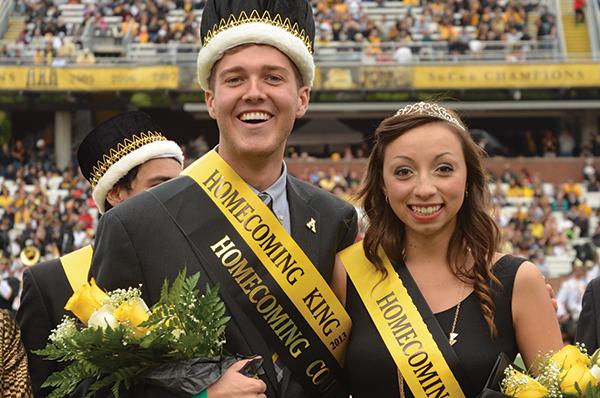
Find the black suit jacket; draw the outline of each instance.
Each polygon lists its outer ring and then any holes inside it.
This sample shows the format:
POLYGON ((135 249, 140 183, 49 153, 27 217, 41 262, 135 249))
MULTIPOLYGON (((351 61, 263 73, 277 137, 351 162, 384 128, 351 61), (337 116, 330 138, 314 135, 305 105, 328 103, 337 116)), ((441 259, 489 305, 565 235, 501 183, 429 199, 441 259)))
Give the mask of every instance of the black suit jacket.
MULTIPOLYGON (((197 221, 203 218, 202 208, 195 203, 202 189, 190 177, 180 176, 132 198, 106 213, 101 219, 98 228, 91 273, 102 288, 110 290, 143 284, 143 297, 150 306, 157 301, 164 278, 174 279, 181 268, 186 265, 190 274, 201 270, 200 262, 179 226, 198 230, 197 221), (166 212, 165 206, 175 210, 176 224, 166 212)), ((292 236, 323 275, 326 281, 330 281, 336 253, 354 242, 356 231, 356 212, 352 206, 329 193, 290 176, 287 181, 287 194, 290 211, 292 236), (312 217, 316 222, 316 233, 312 232, 306 225, 312 217)), ((249 355, 259 354, 269 359, 274 351, 266 341, 255 329, 251 321, 242 315, 233 318, 228 325, 226 335, 228 352, 249 355)), ((281 383, 272 383, 275 373, 271 361, 265 360, 264 369, 271 377, 266 379, 268 396, 289 398, 303 396, 299 386, 288 373, 281 383)), ((201 273, 200 287, 209 282, 206 273, 201 273)), ((226 294, 227 287, 221 286, 221 294, 226 294)))
POLYGON ((41 389, 41 385, 52 372, 59 370, 58 362, 44 360, 31 351, 44 348, 47 342, 50 332, 61 323, 63 316, 70 314, 63 308, 73 292, 64 271, 60 259, 55 259, 34 266, 26 270, 23 275, 23 289, 20 306, 17 314, 17 318, 21 331, 22 340, 28 354, 28 363, 34 395, 36 397, 43 397, 50 393, 49 389, 41 389))
POLYGON ((589 354, 592 355, 596 349, 600 348, 600 323, 597 318, 600 316, 600 277, 597 277, 590 282, 587 286, 583 298, 582 310, 579 317, 576 334, 576 341, 579 342, 584 343, 589 354))

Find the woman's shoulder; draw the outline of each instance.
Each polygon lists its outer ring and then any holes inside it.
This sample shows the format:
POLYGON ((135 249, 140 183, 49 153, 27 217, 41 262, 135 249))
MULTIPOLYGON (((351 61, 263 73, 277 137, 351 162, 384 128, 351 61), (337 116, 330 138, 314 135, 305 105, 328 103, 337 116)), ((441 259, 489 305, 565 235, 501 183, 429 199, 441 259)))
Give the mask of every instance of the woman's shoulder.
POLYGON ((493 258, 494 266, 508 266, 506 265, 518 266, 524 262, 528 262, 527 258, 504 253, 500 252, 496 252, 493 258))
POLYGON ((501 253, 497 253, 494 257, 494 263, 492 267, 492 273, 498 280, 502 289, 510 295, 517 279, 533 280, 543 276, 536 266, 525 258, 501 253))

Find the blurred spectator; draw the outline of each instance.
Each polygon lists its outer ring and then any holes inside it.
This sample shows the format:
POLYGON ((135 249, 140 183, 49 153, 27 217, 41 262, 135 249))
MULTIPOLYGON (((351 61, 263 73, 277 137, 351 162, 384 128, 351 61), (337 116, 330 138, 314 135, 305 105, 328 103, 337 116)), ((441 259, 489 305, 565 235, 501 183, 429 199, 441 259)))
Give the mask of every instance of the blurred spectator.
POLYGON ((582 307, 582 299, 587 283, 586 274, 586 270, 582 261, 576 258, 572 263, 570 276, 563 282, 556 296, 558 308, 557 313, 563 334, 563 339, 572 343, 574 336, 577 323, 582 307))
POLYGON ((543 156, 547 157, 551 157, 556 156, 557 146, 557 140, 555 134, 551 130, 547 129, 543 132, 542 141, 542 148, 543 156))
POLYGON ((562 156, 569 157, 574 155, 576 144, 575 139, 570 131, 564 128, 559 135, 558 139, 559 155, 562 156))
POLYGON ((402 64, 410 64, 412 61, 413 56, 410 47, 403 46, 398 48, 395 52, 393 56, 393 58, 397 63, 402 64))
POLYGON ((573 3, 575 15, 575 22, 576 24, 585 22, 585 11, 586 1, 584 0, 573 0, 573 3))
POLYGON ((20 291, 20 281, 10 273, 8 259, 3 257, 0 260, 0 309, 5 309, 13 312, 15 309, 13 305, 20 291))
POLYGON ((591 177, 593 176, 597 176, 597 171, 594 163, 594 159, 590 157, 587 157, 584 162, 584 166, 582 170, 582 174, 585 181, 589 182, 591 177))
POLYGON ((88 48, 84 48, 79 54, 76 59, 76 63, 82 65, 88 65, 95 64, 96 60, 94 54, 88 48))

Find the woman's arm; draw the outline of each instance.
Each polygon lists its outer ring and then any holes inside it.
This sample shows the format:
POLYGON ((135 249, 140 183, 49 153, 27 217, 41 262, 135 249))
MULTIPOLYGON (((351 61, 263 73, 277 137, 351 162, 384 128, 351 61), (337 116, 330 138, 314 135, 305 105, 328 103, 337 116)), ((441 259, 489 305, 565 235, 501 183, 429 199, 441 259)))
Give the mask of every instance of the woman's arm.
POLYGON ((529 368, 540 354, 545 354, 551 351, 557 352, 562 346, 562 339, 556 314, 551 300, 548 295, 544 278, 541 273, 532 262, 524 262, 518 269, 515 280, 512 299, 513 323, 515 330, 517 343, 525 364, 529 368))

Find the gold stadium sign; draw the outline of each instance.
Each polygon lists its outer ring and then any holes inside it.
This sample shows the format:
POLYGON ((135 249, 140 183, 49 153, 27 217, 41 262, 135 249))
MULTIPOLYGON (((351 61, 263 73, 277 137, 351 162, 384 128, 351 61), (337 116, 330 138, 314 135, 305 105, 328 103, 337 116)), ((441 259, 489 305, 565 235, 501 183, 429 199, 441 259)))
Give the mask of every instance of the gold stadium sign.
POLYGON ((48 67, 9 67, 0 68, 0 90, 54 91, 96 91, 177 89, 179 85, 179 68, 174 66, 122 67, 66 67, 62 68, 48 67))
POLYGON ((356 90, 363 89, 381 91, 415 89, 420 90, 522 88, 520 89, 537 88, 600 87, 600 63, 574 64, 539 64, 497 64, 429 65, 401 66, 390 64, 385 64, 374 66, 338 67, 320 66, 317 70, 314 88, 318 90, 356 90))

